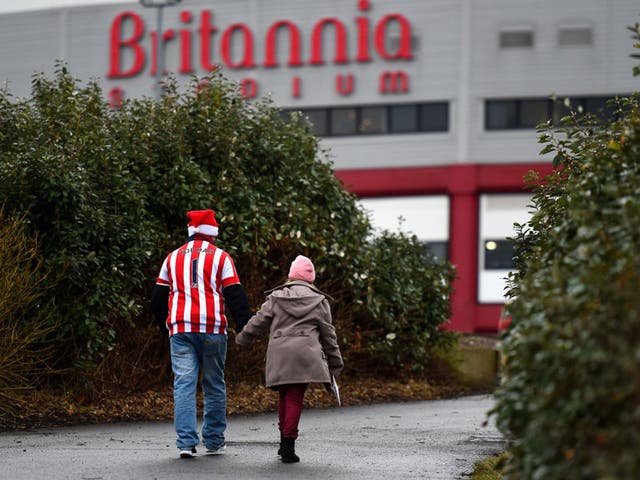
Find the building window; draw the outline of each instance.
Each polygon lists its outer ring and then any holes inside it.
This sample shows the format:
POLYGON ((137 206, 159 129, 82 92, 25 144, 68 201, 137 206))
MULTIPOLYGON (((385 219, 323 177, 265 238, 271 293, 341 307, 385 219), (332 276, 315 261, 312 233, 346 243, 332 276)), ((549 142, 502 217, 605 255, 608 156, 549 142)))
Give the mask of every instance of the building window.
POLYGON ((491 194, 487 193, 479 195, 478 268, 478 302, 483 303, 504 303, 504 297, 507 285, 507 279, 509 272, 514 270, 514 249, 511 239, 517 234, 513 224, 525 225, 532 215, 531 200, 531 194, 491 194))
POLYGON ((594 114, 604 123, 609 123, 619 118, 615 112, 616 108, 610 104, 610 98, 606 97, 592 97, 583 99, 583 107, 585 111, 594 114))
POLYGON ((312 132, 316 135, 321 136, 325 136, 328 132, 328 118, 327 111, 323 109, 316 109, 314 110, 307 110, 304 112, 311 124, 312 128, 312 132))
POLYGON ((592 45, 592 28, 588 26, 564 26, 558 28, 558 34, 557 38, 559 46, 563 47, 568 46, 588 46, 592 45))
POLYGON ((514 251, 512 242, 504 239, 489 239, 484 241, 484 270, 512 270, 514 267, 514 251))
POLYGON ((518 117, 518 122, 519 128, 535 128, 540 124, 548 121, 550 117, 551 103, 548 99, 532 99, 530 100, 523 100, 519 102, 518 117))
POLYGON ((390 107, 390 133, 403 133, 414 132, 418 123, 418 105, 398 105, 390 107))
MULTIPOLYGON (((315 108, 305 109, 300 112, 309 120, 313 133, 320 136, 339 136, 377 134, 388 134, 434 132, 446 132, 449 128, 449 102, 431 102, 430 103, 385 105, 315 108)), ((281 110, 281 117, 288 119, 293 110, 281 110)))
POLYGON ((435 257, 439 262, 443 263, 449 260, 449 241, 428 241, 424 242, 425 248, 426 253, 435 257))
POLYGON ((424 104, 420 106, 420 123, 419 130, 423 132, 427 132, 448 131, 448 103, 434 103, 432 104, 424 104))
POLYGON ((353 135, 357 133, 357 113, 355 108, 337 108, 330 111, 331 124, 330 125, 330 134, 336 136, 349 135, 353 135))
POLYGON ((557 99, 553 105, 554 110, 553 115, 553 121, 554 125, 562 125, 562 118, 571 115, 572 112, 577 112, 578 114, 587 113, 594 114, 602 123, 608 123, 616 119, 615 108, 610 105, 610 101, 615 97, 579 97, 575 98, 557 99))
POLYGON ((534 41, 534 36, 533 29, 529 27, 521 27, 523 28, 503 29, 499 35, 499 46, 504 49, 509 48, 528 48, 533 47, 534 41))
POLYGON ((385 107, 363 107, 360 111, 360 116, 358 128, 358 133, 369 134, 378 134, 387 132, 387 113, 385 107))
POLYGON ((385 231, 396 234, 401 232, 408 235, 415 235, 424 246, 425 252, 434 256, 441 261, 448 261, 449 239, 449 198, 445 195, 427 195, 423 196, 384 197, 359 199, 359 202, 369 217, 373 230, 374 237, 385 231))
POLYGON ((504 100, 488 101, 486 107, 486 125, 488 130, 501 129, 535 128, 538 124, 546 122, 550 117, 550 101, 547 99, 527 99, 523 100, 504 100))
POLYGON ((495 100, 486 102, 485 123, 487 130, 506 129, 512 129, 517 128, 517 101, 513 100, 495 100))

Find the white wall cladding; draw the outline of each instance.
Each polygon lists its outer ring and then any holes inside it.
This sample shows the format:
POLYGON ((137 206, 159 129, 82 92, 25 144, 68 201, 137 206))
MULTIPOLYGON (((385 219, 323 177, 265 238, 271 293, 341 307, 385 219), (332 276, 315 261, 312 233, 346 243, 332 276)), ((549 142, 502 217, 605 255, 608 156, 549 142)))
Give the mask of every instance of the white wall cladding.
POLYGON ((631 74, 632 62, 629 56, 632 44, 626 26, 637 21, 640 13, 640 4, 634 0, 523 1, 503 0, 485 0, 473 3, 473 26, 474 50, 472 71, 474 95, 480 98, 490 96, 496 97, 582 94, 627 93, 638 86, 631 74), (534 34, 534 46, 529 48, 498 49, 498 33, 501 28, 519 25, 532 27, 534 34), (593 40, 591 46, 567 47, 558 46, 558 28, 572 24, 592 26, 593 40))
MULTIPOLYGON (((205 74, 199 66, 200 50, 198 33, 201 11, 210 10, 218 31, 213 37, 213 62, 219 62, 222 31, 233 23, 245 23, 254 34, 257 69, 223 72, 233 79, 251 78, 257 80, 260 95, 270 94, 276 103, 288 108, 446 101, 450 103, 449 132, 417 134, 361 136, 323 139, 324 145, 330 148, 337 168, 422 166, 472 162, 486 163, 540 162, 536 131, 484 131, 484 101, 488 98, 514 98, 575 95, 611 95, 638 90, 638 80, 632 76, 632 42, 626 26, 640 20, 640 3, 634 0, 371 0, 368 12, 358 10, 358 0, 190 0, 164 10, 164 28, 189 29, 192 33, 192 62, 198 76, 205 74), (371 38, 372 61, 364 64, 353 61, 357 46, 356 16, 370 18, 371 31, 384 15, 398 12, 409 19, 417 45, 412 61, 385 61, 376 54, 371 38), (302 35, 302 67, 286 67, 288 47, 283 35, 278 36, 280 68, 263 68, 264 36, 270 25, 279 20, 290 20, 298 26, 302 35), (332 62, 334 37, 329 30, 324 38, 325 65, 309 65, 311 32, 318 19, 337 17, 347 26, 350 64, 337 65, 332 62), (408 94, 381 94, 378 87, 381 72, 401 68, 410 76, 408 94), (499 31, 516 27, 532 28, 534 37, 532 48, 499 48, 499 31), (558 29, 568 26, 585 26, 591 28, 591 45, 558 46, 558 29), (354 92, 345 96, 336 93, 335 80, 339 74, 354 76, 354 92), (292 96, 292 77, 301 78, 301 97, 292 96), (194 18, 188 26, 180 21, 180 11, 190 11, 194 18)), ((113 87, 123 87, 126 97, 152 96, 154 82, 148 58, 143 73, 129 79, 108 79, 110 27, 117 15, 126 11, 137 12, 145 21, 144 49, 149 58, 151 51, 150 30, 155 30, 156 10, 143 8, 137 2, 104 5, 87 1, 83 6, 0 14, 0 83, 18 97, 29 94, 31 74, 39 70, 51 75, 55 59, 65 59, 74 76, 83 80, 98 78, 106 92, 113 87)), ((179 43, 175 40, 166 43, 166 67, 176 72, 179 62, 179 43)), ((124 64, 131 65, 132 55, 128 50, 122 56, 124 64)), ((190 74, 177 75, 181 83, 190 80, 190 74)))
POLYGON ((456 147, 455 139, 449 134, 431 133, 427 134, 378 135, 347 137, 330 137, 323 139, 322 144, 331 151, 331 159, 337 169, 363 169, 370 168, 430 166, 443 165, 455 163, 456 147))
POLYGON ((34 72, 50 70, 53 65, 52 60, 59 56, 61 48, 61 39, 63 35, 60 31, 59 12, 52 10, 35 12, 28 14, 0 15, 0 84, 7 87, 14 94, 18 96, 29 94, 31 77, 34 72))

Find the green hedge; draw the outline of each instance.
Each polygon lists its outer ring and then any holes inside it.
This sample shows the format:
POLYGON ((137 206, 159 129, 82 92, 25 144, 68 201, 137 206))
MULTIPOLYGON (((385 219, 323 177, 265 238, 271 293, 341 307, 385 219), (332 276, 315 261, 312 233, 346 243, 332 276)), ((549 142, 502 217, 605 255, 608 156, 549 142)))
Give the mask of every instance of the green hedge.
POLYGON ((532 201, 533 217, 527 224, 519 226, 515 240, 517 274, 511 275, 509 295, 513 298, 508 308, 514 320, 501 347, 504 359, 503 381, 496 394, 497 425, 511 439, 508 479, 531 480, 636 479, 640 469, 640 257, 640 97, 635 95, 612 105, 619 120, 604 126, 593 118, 575 114, 564 119, 565 127, 547 130, 540 137, 545 153, 554 152, 556 170, 537 187, 532 201))
POLYGON ((160 103, 148 98, 128 101, 119 109, 109 109, 98 86, 93 81, 82 87, 60 63, 52 80, 41 74, 34 76, 31 97, 17 100, 8 91, 0 92, 0 201, 8 211, 27 216, 30 231, 39 234, 44 265, 56 281, 50 293, 54 307, 51 315, 63 325, 65 340, 58 355, 61 365, 92 368, 111 350, 132 339, 149 337, 148 294, 165 254, 186 239, 185 211, 213 207, 221 224, 219 244, 233 255, 254 309, 263 302, 263 291, 284 280, 290 261, 300 252, 313 258, 318 270, 318 285, 336 298, 336 321, 346 353, 394 370, 410 362, 420 370, 433 349, 448 342, 450 336, 439 328, 448 318, 452 265, 435 263, 415 238, 389 234, 380 240, 371 240, 372 228, 366 214, 336 178, 330 161, 304 118, 296 114, 284 120, 281 111, 269 101, 246 102, 235 85, 214 74, 205 88, 195 79, 188 91, 181 91, 171 80, 160 103), (402 341, 381 344, 394 331, 402 341))

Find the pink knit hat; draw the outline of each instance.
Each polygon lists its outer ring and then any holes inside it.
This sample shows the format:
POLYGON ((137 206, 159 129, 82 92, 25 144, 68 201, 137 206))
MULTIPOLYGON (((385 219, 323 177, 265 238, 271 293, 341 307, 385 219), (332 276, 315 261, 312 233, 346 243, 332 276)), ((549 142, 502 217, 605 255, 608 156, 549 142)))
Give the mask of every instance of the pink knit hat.
POLYGON ((298 255, 292 263, 289 271, 288 278, 292 280, 301 280, 312 284, 315 280, 315 269, 313 264, 309 258, 302 255, 298 255))

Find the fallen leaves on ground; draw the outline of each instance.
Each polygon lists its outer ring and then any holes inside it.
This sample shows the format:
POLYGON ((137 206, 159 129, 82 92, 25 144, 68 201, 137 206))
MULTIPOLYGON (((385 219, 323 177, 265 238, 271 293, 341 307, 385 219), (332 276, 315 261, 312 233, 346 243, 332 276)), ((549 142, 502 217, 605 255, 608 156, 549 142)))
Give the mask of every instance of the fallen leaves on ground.
MULTIPOLYGON (((172 387, 160 390, 153 390, 127 395, 120 393, 103 393, 100 399, 95 401, 44 392, 34 392, 30 402, 23 403, 19 409, 0 409, 0 430, 19 429, 90 423, 104 423, 126 421, 144 421, 171 420, 173 416, 172 387)), ((469 387, 454 382, 443 385, 434 385, 423 379, 411 379, 403 380, 380 378, 355 379, 351 378, 340 378, 342 406, 361 405, 379 403, 448 398, 473 393, 469 387)), ((228 382, 227 387, 228 396, 227 409, 229 415, 252 414, 276 411, 278 393, 254 382, 228 382)), ((305 408, 328 408, 337 406, 335 398, 320 385, 311 385, 305 397, 305 408)))

